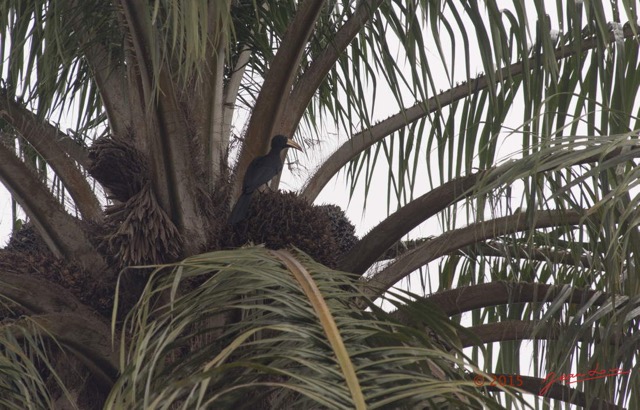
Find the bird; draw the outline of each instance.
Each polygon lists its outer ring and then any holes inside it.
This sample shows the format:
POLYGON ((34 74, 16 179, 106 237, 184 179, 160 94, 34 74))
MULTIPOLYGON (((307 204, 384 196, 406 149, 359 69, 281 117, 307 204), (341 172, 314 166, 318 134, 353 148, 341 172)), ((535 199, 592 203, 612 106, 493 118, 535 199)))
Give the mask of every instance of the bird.
POLYGON ((280 154, 283 149, 290 147, 302 151, 302 148, 295 141, 283 135, 277 135, 271 139, 271 148, 268 154, 254 159, 249 165, 246 171, 243 182, 242 191, 229 217, 228 223, 233 226, 246 218, 253 193, 263 185, 267 183, 281 171, 283 167, 283 161, 280 154))

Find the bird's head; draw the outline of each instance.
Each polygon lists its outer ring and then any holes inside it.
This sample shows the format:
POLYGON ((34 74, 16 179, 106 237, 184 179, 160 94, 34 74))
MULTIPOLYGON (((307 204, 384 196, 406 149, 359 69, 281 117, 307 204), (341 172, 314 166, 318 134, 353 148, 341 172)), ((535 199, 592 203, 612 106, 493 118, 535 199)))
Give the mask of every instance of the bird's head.
POLYGON ((295 148, 302 151, 301 146, 297 144, 294 140, 287 137, 283 135, 276 135, 271 142, 271 148, 281 150, 287 147, 295 148))

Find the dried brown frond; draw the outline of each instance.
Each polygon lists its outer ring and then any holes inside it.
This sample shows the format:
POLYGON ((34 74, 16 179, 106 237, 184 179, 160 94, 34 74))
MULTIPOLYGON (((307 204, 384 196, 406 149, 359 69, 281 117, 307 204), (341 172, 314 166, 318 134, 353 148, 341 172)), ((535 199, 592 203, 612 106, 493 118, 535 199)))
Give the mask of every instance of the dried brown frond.
POLYGON ((108 253, 114 256, 122 267, 137 265, 166 263, 176 260, 180 254, 182 240, 178 230, 169 217, 160 206, 151 188, 151 184, 147 183, 124 204, 118 204, 107 209, 107 223, 110 232, 104 236, 104 244, 108 253))

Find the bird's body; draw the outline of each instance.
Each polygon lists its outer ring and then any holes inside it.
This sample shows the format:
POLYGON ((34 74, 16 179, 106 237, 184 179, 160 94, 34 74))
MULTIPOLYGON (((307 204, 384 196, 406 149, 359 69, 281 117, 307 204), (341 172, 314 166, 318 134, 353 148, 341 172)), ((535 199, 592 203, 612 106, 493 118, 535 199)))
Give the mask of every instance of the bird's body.
POLYGON ((277 135, 272 140, 271 145, 271 149, 268 154, 254 159, 248 167, 244 177, 243 183, 242 192, 233 209, 229 218, 229 224, 234 225, 243 220, 247 215, 252 196, 255 191, 263 185, 267 183, 274 177, 279 174, 283 167, 281 152, 285 148, 290 147, 301 150, 300 146, 292 140, 282 135, 277 135))

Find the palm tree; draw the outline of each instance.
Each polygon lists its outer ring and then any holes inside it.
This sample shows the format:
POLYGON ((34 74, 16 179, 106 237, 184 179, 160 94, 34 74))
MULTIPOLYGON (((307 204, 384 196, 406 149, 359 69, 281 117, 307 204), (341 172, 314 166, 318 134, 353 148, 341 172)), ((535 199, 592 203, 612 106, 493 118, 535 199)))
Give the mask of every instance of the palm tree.
POLYGON ((2 307, 0 403, 7 408, 145 408, 149 407, 282 408, 460 408, 521 406, 532 396, 595 408, 639 407, 640 377, 630 369, 638 362, 639 251, 636 185, 639 119, 638 7, 636 1, 616 0, 606 11, 601 2, 516 2, 501 10, 496 2, 396 0, 322 1, 60 1, 7 1, 1 7, 2 57, 0 179, 29 220, 22 228, 15 213, 16 229, 0 260, 2 307), (315 159, 325 126, 337 130, 342 146, 325 158, 298 192, 254 195, 250 219, 232 228, 226 222, 250 160, 266 152, 273 134, 293 135, 315 159), (313 205, 323 188, 343 170, 352 192, 380 185, 379 170, 386 174, 388 216, 359 240, 339 207, 313 205), (376 117, 379 90, 387 90, 398 110, 383 121, 376 117), (414 239, 424 221, 436 221, 436 235, 414 239), (580 374, 562 383, 544 379, 552 374, 580 374), (66 132, 57 123, 71 111, 75 122, 66 132), (233 115, 249 112, 241 132, 233 115), (383 298, 393 306, 385 312, 378 306, 383 298), (512 157, 499 154, 507 140, 512 157), (411 292, 399 286, 411 279, 411 292))

